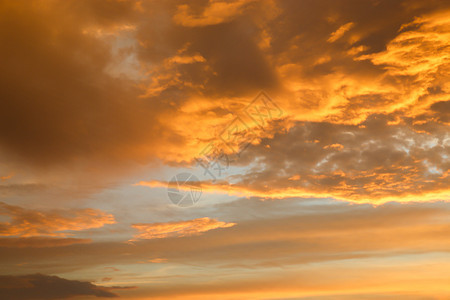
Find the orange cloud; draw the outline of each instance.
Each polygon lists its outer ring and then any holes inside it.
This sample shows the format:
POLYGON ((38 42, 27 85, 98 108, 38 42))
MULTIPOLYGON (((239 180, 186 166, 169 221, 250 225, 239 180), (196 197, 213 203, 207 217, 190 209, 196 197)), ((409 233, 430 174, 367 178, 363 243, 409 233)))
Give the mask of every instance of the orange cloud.
POLYGON ((385 79, 398 89, 398 101, 392 104, 389 110, 403 109, 406 116, 414 117, 427 111, 432 104, 441 101, 447 101, 450 90, 448 79, 450 75, 450 51, 448 44, 450 37, 450 9, 415 18, 413 22, 403 25, 400 29, 400 34, 387 44, 385 51, 359 56, 357 60, 370 60, 373 64, 382 66, 386 70, 385 79), (414 82, 408 83, 410 78, 414 78, 414 82), (392 83, 393 78, 398 79, 392 83))
POLYGON ((175 23, 185 26, 192 27, 214 25, 229 21, 234 17, 242 13, 243 7, 254 0, 244 0, 224 1, 220 1, 210 0, 208 6, 204 8, 203 13, 199 16, 194 16, 189 12, 190 8, 188 4, 183 4, 178 6, 176 12, 173 17, 175 23))
POLYGON ((348 31, 354 26, 354 23, 350 22, 348 23, 347 23, 338 28, 335 32, 333 32, 327 41, 331 43, 336 41, 339 39, 348 31))
POLYGON ((0 236, 17 236, 24 237, 47 236, 64 237, 71 234, 63 231, 77 231, 103 227, 105 224, 114 224, 115 222, 113 215, 105 213, 101 211, 93 209, 81 209, 70 211, 51 211, 45 212, 25 209, 17 206, 13 206, 0 202, 0 215, 4 215, 11 218, 11 222, 4 222, 0 223, 0 236))
POLYGON ((147 224, 143 223, 139 224, 133 224, 132 227, 139 230, 140 233, 133 238, 137 239, 154 239, 172 237, 182 237, 196 235, 200 234, 204 232, 220 228, 227 228, 236 225, 235 223, 229 223, 220 221, 206 217, 185 221, 162 223, 153 223, 147 224))
MULTIPOLYGON (((418 201, 449 200, 449 173, 450 163, 448 152, 447 132, 443 127, 441 132, 436 130, 432 135, 425 132, 418 132, 409 124, 404 121, 392 125, 393 116, 378 115, 370 118, 359 126, 330 124, 325 122, 305 122, 295 124, 288 132, 279 133, 272 137, 262 138, 260 144, 252 144, 241 153, 238 163, 254 166, 249 172, 221 178, 216 182, 210 182, 210 177, 203 177, 199 184, 204 192, 220 192, 231 195, 254 196, 273 198, 298 197, 330 197, 354 202, 384 203, 390 201, 418 201)), ((153 187, 167 187, 167 182, 154 180, 141 182, 137 184, 153 187)), ((210 171, 215 172, 211 166, 210 171)))
POLYGON ((92 242, 92 240, 88 239, 69 238, 51 237, 45 237, 38 236, 34 237, 14 237, 0 238, 0 247, 13 248, 40 248, 57 247, 61 247, 78 244, 87 244, 92 242))
POLYGON ((12 178, 14 176, 10 174, 11 175, 1 176, 0 177, 0 181, 5 181, 12 178))
MULTIPOLYGON (((18 75, 3 78, 10 97, 4 97, 9 112, 0 118, 6 124, 1 128, 13 128, 17 135, 12 136, 4 132, 1 141, 7 157, 24 158, 29 164, 43 166, 84 162, 87 168, 100 169, 99 162, 117 164, 135 160, 146 163, 158 158, 165 162, 187 164, 219 133, 243 103, 251 101, 260 89, 266 89, 285 111, 285 117, 293 120, 359 124, 375 113, 399 113, 410 118, 426 112, 432 104, 445 100, 448 50, 445 46, 448 13, 426 14, 419 8, 406 11, 399 20, 382 23, 376 16, 384 11, 381 7, 368 5, 371 13, 351 15, 348 5, 329 4, 334 16, 325 16, 321 6, 313 3, 306 10, 299 4, 268 1, 214 1, 184 4, 167 2, 157 4, 135 1, 110 1, 100 4, 70 2, 67 7, 54 2, 21 10, 19 4, 3 4, 3 11, 9 11, 13 18, 1 18, 4 28, 17 28, 15 44, 2 50, 1 54, 19 64, 8 63, 4 66, 8 74, 18 75), (132 80, 113 76, 107 71, 120 55, 133 58, 133 62, 143 73, 142 78, 132 80), (44 82, 56 82, 60 90, 47 94, 29 84, 38 78, 44 82), (42 45, 41 52, 21 53, 13 48, 27 48, 28 35, 36 37, 35 44, 42 45), (336 41, 350 30, 362 38, 350 46, 326 40, 336 41), (309 18, 332 20, 312 32, 308 30, 309 18), (20 22, 35 17, 37 34, 32 35, 20 22), (51 13, 59 9, 73 10, 74 19, 62 20, 60 14, 51 13), (55 66, 52 72, 42 73, 43 69, 32 62, 45 61, 47 65, 55 66), (125 38, 119 41, 103 37, 126 32, 125 38), (17 119, 24 114, 35 126, 26 126, 17 119), (426 41, 408 56, 407 40, 417 46, 426 41), (54 49, 68 49, 59 63, 54 49), (420 76, 413 84, 404 80, 405 69, 409 76, 420 76), (60 23, 59 35, 52 35, 53 23, 60 23), (71 74, 86 81, 74 81, 59 74, 71 74), (36 114, 42 116, 49 124, 34 122, 36 114), (54 95, 67 95, 64 102, 54 95), (411 18, 420 14, 417 20, 411 24, 411 18), (32 98, 36 100, 27 104, 24 99, 32 98), (378 34, 374 40, 368 38, 371 34, 378 34), (21 73, 26 65, 32 69, 21 73), (163 22, 157 15, 167 17, 163 22), (261 39, 267 40, 261 48, 261 39), (379 39, 386 44, 378 45, 379 39), (49 9, 53 4, 58 9, 49 9)), ((4 33, 5 46, 9 37, 4 33)))

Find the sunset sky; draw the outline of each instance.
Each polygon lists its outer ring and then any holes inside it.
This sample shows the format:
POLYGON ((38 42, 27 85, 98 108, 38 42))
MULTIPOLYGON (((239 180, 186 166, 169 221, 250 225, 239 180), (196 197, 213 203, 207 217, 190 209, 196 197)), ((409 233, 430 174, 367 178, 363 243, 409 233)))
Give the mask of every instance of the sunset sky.
POLYGON ((52 299, 98 299, 115 297, 126 300, 167 299, 239 300, 246 299, 275 300, 450 299, 450 1, 442 0, 167 0, 0 0, 0 241, 0 300, 52 299))

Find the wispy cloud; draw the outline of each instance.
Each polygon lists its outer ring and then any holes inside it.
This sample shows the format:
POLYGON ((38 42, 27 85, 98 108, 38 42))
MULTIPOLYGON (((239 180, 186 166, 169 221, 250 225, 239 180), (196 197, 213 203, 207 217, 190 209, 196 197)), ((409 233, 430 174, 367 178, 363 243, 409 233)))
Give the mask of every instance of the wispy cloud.
POLYGON ((354 24, 353 22, 349 22, 339 27, 336 31, 331 34, 327 41, 331 43, 336 41, 339 39, 348 31, 354 26, 354 24))
POLYGON ((137 229, 140 233, 134 237, 137 239, 152 239, 174 237, 184 237, 189 236, 196 235, 212 230, 220 228, 227 228, 236 225, 235 223, 229 223, 220 221, 206 217, 200 218, 186 221, 182 221, 163 223, 133 224, 133 228, 137 229))
POLYGON ((101 211, 93 209, 60 210, 50 211, 46 212, 26 209, 21 207, 9 205, 0 202, 0 214, 12 219, 10 222, 4 222, 0 223, 0 236, 18 236, 22 237, 47 236, 64 237, 71 234, 70 231, 77 231, 95 228, 99 228, 107 224, 111 224, 115 223, 113 215, 105 213, 101 211))

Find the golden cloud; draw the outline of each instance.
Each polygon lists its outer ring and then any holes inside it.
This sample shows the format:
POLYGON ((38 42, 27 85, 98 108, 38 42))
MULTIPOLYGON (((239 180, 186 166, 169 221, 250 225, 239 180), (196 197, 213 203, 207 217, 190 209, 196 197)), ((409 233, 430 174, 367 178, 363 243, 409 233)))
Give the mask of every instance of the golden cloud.
POLYGON ((348 31, 354 26, 354 23, 350 22, 348 23, 347 23, 338 28, 335 32, 333 32, 327 41, 331 43, 336 41, 339 39, 348 31))
POLYGON ((214 25, 229 21, 234 17, 242 13, 243 7, 254 0, 242 0, 224 1, 220 1, 210 0, 208 4, 200 16, 193 15, 189 12, 190 8, 188 4, 177 5, 177 10, 173 17, 175 23, 185 26, 192 27, 214 25))
POLYGON ((0 202, 0 214, 11 218, 11 222, 4 222, 0 223, 0 236, 8 236, 31 237, 42 236, 65 237, 72 234, 63 231, 77 231, 103 227, 105 224, 115 224, 114 216, 95 209, 82 209, 61 211, 55 210, 46 212, 26 209, 16 206, 10 205, 0 202))
POLYGON ((185 221, 172 222, 164 223, 153 223, 145 224, 147 223, 133 224, 132 228, 138 229, 140 233, 134 237, 134 240, 141 239, 153 239, 173 237, 182 237, 196 235, 200 234, 204 232, 220 228, 227 228, 236 225, 236 223, 229 223, 220 221, 206 217, 185 221))

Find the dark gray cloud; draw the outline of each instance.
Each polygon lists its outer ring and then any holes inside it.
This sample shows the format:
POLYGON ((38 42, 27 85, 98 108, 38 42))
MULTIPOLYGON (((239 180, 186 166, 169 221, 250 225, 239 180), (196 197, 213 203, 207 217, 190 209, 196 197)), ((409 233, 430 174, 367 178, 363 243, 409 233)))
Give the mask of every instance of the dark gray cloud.
POLYGON ((69 280, 55 276, 51 276, 40 274, 35 274, 31 275, 24 275, 18 276, 0 275, 0 292, 3 298, 3 299, 16 300, 43 299, 41 300, 58 299, 67 299, 76 296, 91 296, 109 298, 117 297, 117 295, 109 291, 105 288, 97 286, 92 283, 74 280, 69 280))

